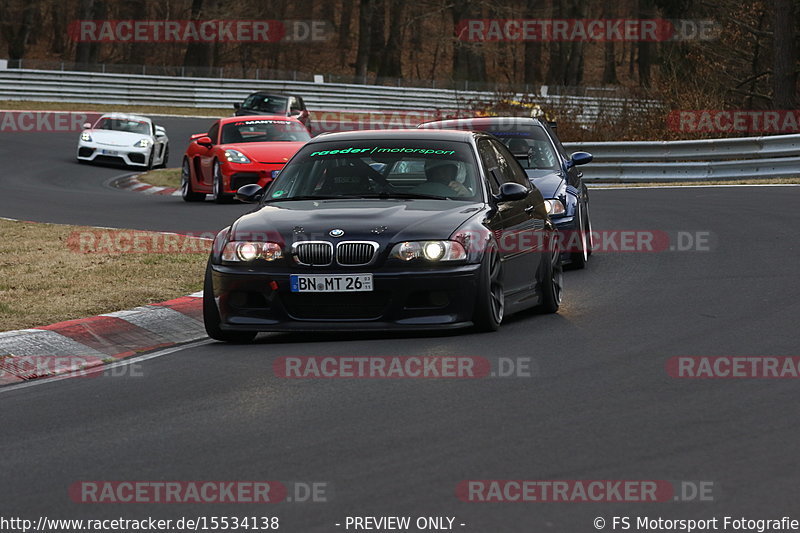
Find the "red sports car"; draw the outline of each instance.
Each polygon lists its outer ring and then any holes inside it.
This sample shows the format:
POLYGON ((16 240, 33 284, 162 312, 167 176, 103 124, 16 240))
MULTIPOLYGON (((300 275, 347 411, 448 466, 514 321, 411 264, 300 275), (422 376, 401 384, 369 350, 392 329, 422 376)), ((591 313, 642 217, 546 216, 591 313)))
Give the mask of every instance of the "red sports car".
POLYGON ((285 164, 310 138, 309 132, 303 124, 292 117, 260 115, 224 118, 216 121, 206 133, 192 135, 190 144, 183 159, 181 191, 183 199, 188 202, 205 200, 205 194, 210 194, 215 202, 223 203, 232 199, 236 190, 244 185, 256 183, 262 187, 270 183, 285 164))

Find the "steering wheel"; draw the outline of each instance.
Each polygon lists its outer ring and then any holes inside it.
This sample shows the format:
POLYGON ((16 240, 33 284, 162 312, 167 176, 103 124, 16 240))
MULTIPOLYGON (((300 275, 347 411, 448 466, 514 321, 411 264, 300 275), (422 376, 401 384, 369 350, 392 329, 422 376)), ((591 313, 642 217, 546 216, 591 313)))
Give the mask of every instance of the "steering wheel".
POLYGON ((369 178, 377 184, 378 188, 376 192, 380 193, 389 192, 395 190, 392 184, 387 180, 385 176, 360 159, 357 158, 353 160, 355 166, 367 171, 369 178))

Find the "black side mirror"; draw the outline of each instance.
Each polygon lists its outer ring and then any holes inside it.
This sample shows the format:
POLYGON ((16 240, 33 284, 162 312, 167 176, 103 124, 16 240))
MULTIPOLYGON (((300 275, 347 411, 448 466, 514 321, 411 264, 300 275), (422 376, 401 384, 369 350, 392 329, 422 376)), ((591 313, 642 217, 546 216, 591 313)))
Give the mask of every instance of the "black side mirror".
POLYGON ((593 160, 593 155, 589 153, 580 151, 572 153, 570 159, 567 163, 567 168, 570 168, 574 166, 583 165, 589 163, 593 160))
POLYGON ((233 107, 235 110, 239 110, 241 106, 242 105, 238 102, 234 102, 236 103, 233 103, 233 107))
POLYGON ((235 199, 236 199, 244 203, 258 203, 261 199, 263 197, 264 189, 257 184, 250 184, 240 187, 235 194, 235 199))
POLYGON ((502 184, 499 189, 499 194, 494 197, 498 203, 521 200, 527 197, 530 193, 530 189, 518 183, 510 182, 502 184))

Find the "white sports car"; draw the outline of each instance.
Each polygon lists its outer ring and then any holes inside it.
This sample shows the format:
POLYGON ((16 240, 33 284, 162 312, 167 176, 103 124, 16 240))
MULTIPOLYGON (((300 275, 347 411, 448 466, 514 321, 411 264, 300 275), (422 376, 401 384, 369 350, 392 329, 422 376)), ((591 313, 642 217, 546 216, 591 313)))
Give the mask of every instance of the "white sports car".
POLYGON ((98 161, 120 163, 127 165, 148 168, 166 168, 169 155, 168 138, 163 127, 154 124, 150 118, 135 115, 113 113, 102 115, 93 126, 88 123, 84 124, 84 130, 80 136, 77 153, 78 162, 89 162, 98 161))

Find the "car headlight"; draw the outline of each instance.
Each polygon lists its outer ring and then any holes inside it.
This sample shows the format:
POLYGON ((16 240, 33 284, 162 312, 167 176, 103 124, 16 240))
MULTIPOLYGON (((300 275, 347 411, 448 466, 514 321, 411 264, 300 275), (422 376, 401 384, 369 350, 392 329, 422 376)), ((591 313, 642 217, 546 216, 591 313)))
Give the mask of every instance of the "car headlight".
POLYGON ((547 215, 560 215, 565 213, 566 211, 564 204, 560 200, 556 199, 548 199, 544 201, 547 211, 547 215))
POLYGON ((424 259, 431 262, 452 261, 465 260, 467 255, 465 250, 461 243, 454 241, 444 240, 442 241, 408 241, 399 243, 394 246, 391 252, 391 257, 405 261, 410 261, 416 259, 424 259))
POLYGON ((89 132, 87 131, 85 131, 81 133, 80 138, 82 141, 91 142, 92 140, 92 138, 89 132))
POLYGON ((248 262, 259 258, 268 261, 274 261, 283 257, 283 252, 281 247, 278 243, 268 242, 232 241, 226 244, 223 250, 221 257, 223 261, 239 262, 248 262))
POLYGON ((233 149, 226 149, 225 151, 226 157, 229 162, 236 163, 246 164, 251 162, 249 158, 241 152, 237 150, 233 149))
POLYGON ((142 138, 134 144, 134 147, 145 148, 147 148, 152 145, 152 140, 147 138, 142 138))

